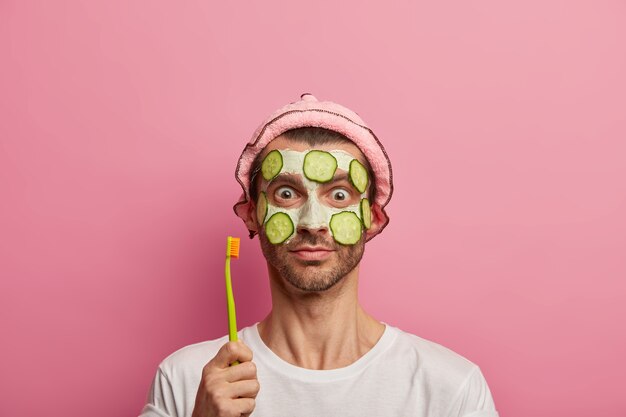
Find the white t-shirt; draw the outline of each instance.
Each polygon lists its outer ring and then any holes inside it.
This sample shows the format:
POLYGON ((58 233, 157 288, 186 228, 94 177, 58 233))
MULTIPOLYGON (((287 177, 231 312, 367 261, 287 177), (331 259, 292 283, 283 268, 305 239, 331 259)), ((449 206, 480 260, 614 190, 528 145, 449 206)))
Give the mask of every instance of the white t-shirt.
MULTIPOLYGON (((382 336, 373 348, 349 366, 331 370, 313 370, 297 367, 281 359, 268 348, 259 336, 257 324, 240 330, 239 337, 252 350, 260 387, 252 417, 314 417, 331 416, 388 417, 392 416, 447 417, 498 417, 487 383, 476 365, 445 347, 387 325, 382 336)), ((184 347, 166 358, 159 366, 141 417, 189 417, 192 413, 203 367, 229 339, 225 337, 184 347)))

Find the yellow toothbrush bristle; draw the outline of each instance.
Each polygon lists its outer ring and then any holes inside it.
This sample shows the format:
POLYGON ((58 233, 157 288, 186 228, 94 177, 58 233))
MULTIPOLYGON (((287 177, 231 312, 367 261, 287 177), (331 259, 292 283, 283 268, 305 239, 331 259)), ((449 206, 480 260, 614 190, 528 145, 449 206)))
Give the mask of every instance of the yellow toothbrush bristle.
POLYGON ((238 258, 239 256, 240 242, 240 238, 236 238, 232 237, 230 239, 229 251, 230 257, 234 258, 238 258))

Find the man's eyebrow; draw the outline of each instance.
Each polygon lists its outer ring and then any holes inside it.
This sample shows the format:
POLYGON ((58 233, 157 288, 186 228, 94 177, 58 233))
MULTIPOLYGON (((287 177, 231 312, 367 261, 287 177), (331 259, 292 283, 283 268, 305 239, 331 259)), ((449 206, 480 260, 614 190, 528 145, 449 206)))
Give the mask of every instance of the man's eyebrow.
POLYGON ((340 172, 334 176, 330 181, 323 183, 321 183, 322 186, 326 185, 330 185, 341 182, 349 182, 349 174, 346 172, 340 172))
POLYGON ((332 181, 334 182, 347 181, 348 179, 348 173, 346 172, 342 172, 340 173, 334 177, 332 181))
POLYGON ((285 173, 281 174, 280 174, 271 180, 270 180, 269 184, 273 184, 277 182, 279 182, 282 184, 286 184, 291 185, 295 187, 300 187, 304 186, 302 181, 299 177, 285 173))
POLYGON ((355 188, 353 183, 349 178, 349 174, 346 171, 340 172, 333 177, 333 179, 325 183, 322 183, 319 185, 325 189, 330 188, 337 186, 342 186, 347 183, 351 188, 355 188))
MULTIPOLYGON (((282 173, 270 180, 268 184, 269 185, 277 183, 281 184, 290 185, 296 187, 304 187, 304 184, 300 176, 294 175, 287 173, 282 173)), ((340 172, 334 176, 332 180, 325 183, 321 183, 320 186, 325 186, 332 185, 339 182, 349 182, 349 174, 346 172, 340 172)))

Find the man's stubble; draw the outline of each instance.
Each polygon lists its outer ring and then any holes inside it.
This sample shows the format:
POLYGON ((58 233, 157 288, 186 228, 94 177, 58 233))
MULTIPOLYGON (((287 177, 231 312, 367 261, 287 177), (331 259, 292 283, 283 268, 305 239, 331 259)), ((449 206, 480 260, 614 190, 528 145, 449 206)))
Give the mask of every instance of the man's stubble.
POLYGON ((344 245, 333 243, 332 247, 335 251, 329 259, 321 261, 305 261, 299 260, 289 253, 289 249, 298 247, 304 244, 314 246, 320 245, 327 247, 332 246, 324 240, 320 236, 306 232, 297 236, 288 244, 275 245, 269 242, 263 231, 259 235, 262 251, 269 264, 274 267, 283 278, 297 289, 308 292, 320 292, 328 290, 338 283, 359 264, 363 256, 365 244, 363 237, 355 245, 344 245))

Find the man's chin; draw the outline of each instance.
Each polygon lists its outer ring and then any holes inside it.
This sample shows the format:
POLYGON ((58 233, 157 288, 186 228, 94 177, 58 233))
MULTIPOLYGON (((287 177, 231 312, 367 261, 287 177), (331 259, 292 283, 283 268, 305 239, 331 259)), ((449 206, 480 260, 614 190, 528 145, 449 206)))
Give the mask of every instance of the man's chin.
POLYGON ((307 266, 314 266, 312 267, 321 266, 323 263, 323 261, 315 260, 311 260, 307 261, 301 261, 302 265, 307 266))
POLYGON ((306 279, 305 277, 299 276, 300 277, 286 276, 286 280, 290 285, 303 292, 316 293, 327 291, 333 287, 343 279, 343 277, 336 277, 335 279, 321 280, 317 277, 311 277, 314 279, 306 279))
POLYGON ((343 279, 345 274, 341 274, 336 268, 324 261, 315 260, 309 261, 300 260, 289 265, 284 265, 278 268, 279 273, 283 278, 285 282, 299 290, 307 292, 318 292, 327 290, 331 288, 336 284, 343 279))

